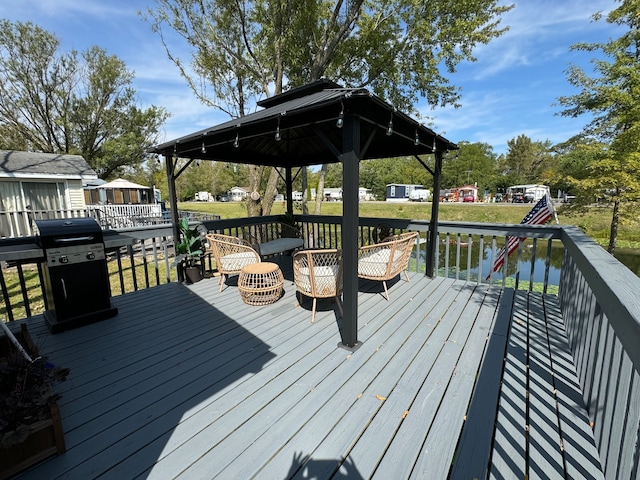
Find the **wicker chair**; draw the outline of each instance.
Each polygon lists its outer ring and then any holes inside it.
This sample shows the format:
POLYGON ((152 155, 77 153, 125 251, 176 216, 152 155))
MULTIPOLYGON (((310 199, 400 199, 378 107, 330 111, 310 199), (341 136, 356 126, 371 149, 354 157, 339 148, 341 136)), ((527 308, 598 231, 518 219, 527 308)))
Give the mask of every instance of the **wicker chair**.
POLYGON ((389 302, 389 296, 386 282, 392 279, 404 271, 406 280, 410 280, 406 272, 412 251, 418 236, 418 232, 408 232, 388 237, 380 243, 360 247, 358 253, 358 278, 384 282, 383 283, 386 298, 389 302))
POLYGON ((211 233, 206 235, 212 253, 216 262, 217 268, 220 274, 219 291, 221 292, 226 279, 231 275, 238 275, 244 266, 261 262, 260 256, 246 241, 240 238, 221 234, 211 233))
POLYGON ((340 296, 342 292, 342 251, 333 249, 322 249, 320 250, 303 250, 295 253, 293 260, 294 280, 297 291, 303 295, 313 298, 312 315, 311 322, 315 322, 315 315, 317 298, 335 298, 341 314, 342 308, 340 301, 340 296))

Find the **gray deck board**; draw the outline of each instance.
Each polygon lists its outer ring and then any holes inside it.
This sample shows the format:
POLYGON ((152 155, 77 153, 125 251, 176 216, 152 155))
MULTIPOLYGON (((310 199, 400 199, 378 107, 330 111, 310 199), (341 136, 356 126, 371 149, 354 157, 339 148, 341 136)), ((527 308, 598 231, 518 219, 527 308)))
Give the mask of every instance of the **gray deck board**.
POLYGON ((566 335, 557 299, 551 296, 545 296, 543 300, 551 341, 552 359, 554 367, 554 380, 557 390, 558 416, 562 440, 562 446, 565 453, 565 466, 568 478, 585 478, 600 479, 604 478, 598 457, 599 455, 592 440, 593 433, 589 425, 589 419, 584 410, 578 379, 569 348, 568 344, 556 340, 566 335))
MULTIPOLYGON (((506 362, 504 375, 498 349, 520 357, 527 347, 526 330, 515 320, 507 347, 504 314, 512 299, 500 289, 443 278, 430 279, 416 274, 390 283, 391 301, 385 301, 380 283, 362 281, 359 298, 359 339, 364 343, 355 353, 338 347, 340 320, 335 301, 320 301, 315 324, 311 324, 310 300, 299 304, 289 270, 285 272, 285 295, 273 305, 258 307, 243 304, 233 280, 219 293, 216 277, 188 286, 173 283, 113 298, 118 317, 51 336, 39 316, 29 320, 30 330, 51 360, 72 370, 68 381, 55 388, 62 394, 61 409, 68 452, 46 461, 20 476, 25 479, 49 478, 237 479, 332 478, 447 478, 472 398, 493 399, 492 412, 499 412, 495 443, 505 452, 493 455, 494 467, 505 478, 517 477, 525 469, 513 459, 525 458, 524 427, 515 417, 527 418, 525 408, 518 405, 527 378, 517 361, 506 362), (497 394, 478 389, 479 378, 504 379, 501 406, 497 406, 497 394), (502 347, 491 350, 496 337, 502 338, 502 347), (522 442, 503 444, 521 436, 522 442), (480 371, 480 365, 493 371, 480 371)), ((580 406, 581 396, 566 345, 549 345, 539 352, 558 350, 557 356, 541 360, 545 374, 559 376, 574 389, 558 397, 561 434, 589 436, 590 431, 580 406)), ((534 294, 533 308, 549 311, 551 337, 563 334, 560 315, 534 294)), ((585 449, 564 439, 581 460, 596 456, 595 449, 585 449)), ((553 435, 550 425, 541 422, 540 435, 553 435)), ((516 309, 526 316, 530 306, 520 300, 516 309)), ((580 473, 579 461, 567 465, 580 473)), ((493 439, 490 432, 483 448, 493 439)))
POLYGON ((490 478, 525 478, 527 470, 526 465, 527 450, 526 433, 527 414, 526 407, 526 393, 528 388, 526 367, 527 361, 527 342, 525 308, 522 304, 522 297, 515 295, 514 304, 507 347, 495 431, 490 478))

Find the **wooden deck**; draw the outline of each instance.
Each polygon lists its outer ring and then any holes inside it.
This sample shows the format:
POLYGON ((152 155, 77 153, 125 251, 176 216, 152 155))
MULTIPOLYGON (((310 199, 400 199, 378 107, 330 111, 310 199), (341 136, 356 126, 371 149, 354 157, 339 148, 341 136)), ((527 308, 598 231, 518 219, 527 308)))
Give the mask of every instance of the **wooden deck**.
POLYGON ((404 479, 484 478, 487 469, 493 478, 530 478, 581 473, 583 478, 598 477, 598 463, 571 363, 562 340, 562 328, 552 298, 518 293, 441 278, 430 279, 414 274, 410 283, 399 278, 390 288, 390 303, 383 298, 381 285, 363 282, 359 299, 359 339, 364 343, 355 353, 340 348, 338 311, 331 301, 320 301, 315 324, 311 324, 310 301, 298 306, 290 270, 285 270, 285 295, 275 304, 256 308, 242 303, 236 285, 218 293, 217 279, 206 279, 190 287, 175 283, 113 298, 118 317, 50 336, 40 316, 29 320, 29 328, 52 362, 71 369, 69 380, 59 386, 67 452, 23 474, 21 478, 213 479, 363 478, 404 479), (527 402, 529 388, 544 391, 544 405, 527 402), (569 399, 545 388, 554 379, 558 390, 573 392, 569 399), (527 321, 531 318, 551 318, 551 327, 527 321), (521 362, 535 361, 537 367, 531 376, 521 362), (538 327, 550 341, 537 343, 538 327))

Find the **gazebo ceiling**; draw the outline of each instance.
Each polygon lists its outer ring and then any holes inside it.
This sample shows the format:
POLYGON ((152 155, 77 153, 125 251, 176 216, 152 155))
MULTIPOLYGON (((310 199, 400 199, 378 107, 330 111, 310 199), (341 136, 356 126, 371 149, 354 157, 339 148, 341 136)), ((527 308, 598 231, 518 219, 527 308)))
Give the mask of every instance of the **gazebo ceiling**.
POLYGON ((435 150, 444 151, 458 149, 457 145, 447 140, 382 100, 365 89, 342 88, 333 82, 321 80, 267 99, 258 104, 264 109, 240 118, 232 120, 156 146, 152 152, 163 154, 172 154, 180 158, 199 159, 282 167, 294 167, 339 162, 343 136, 337 120, 352 115, 360 118, 361 160, 430 154, 435 150))

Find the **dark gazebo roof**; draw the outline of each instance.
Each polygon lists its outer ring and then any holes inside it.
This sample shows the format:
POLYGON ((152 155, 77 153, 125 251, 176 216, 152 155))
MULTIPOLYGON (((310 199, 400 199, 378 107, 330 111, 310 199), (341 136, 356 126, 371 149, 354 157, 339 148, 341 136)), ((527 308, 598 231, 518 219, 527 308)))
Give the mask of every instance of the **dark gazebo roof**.
POLYGON ((173 153, 176 157, 282 167, 293 167, 338 162, 342 151, 342 133, 337 124, 339 118, 355 115, 361 120, 360 136, 363 142, 361 160, 380 158, 432 154, 434 149, 441 151, 457 149, 456 145, 427 128, 365 89, 359 88, 343 88, 328 80, 321 80, 259 102, 261 110, 159 145, 153 151, 157 153, 173 153), (280 141, 274 141, 279 130, 280 141), (386 134, 391 123, 391 135, 386 134))

